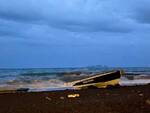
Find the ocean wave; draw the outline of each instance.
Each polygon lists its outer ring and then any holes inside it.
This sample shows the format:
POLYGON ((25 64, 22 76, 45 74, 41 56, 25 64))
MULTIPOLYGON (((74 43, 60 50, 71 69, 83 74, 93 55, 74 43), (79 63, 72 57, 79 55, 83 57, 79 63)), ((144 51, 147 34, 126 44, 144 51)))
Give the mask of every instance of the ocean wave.
POLYGON ((54 76, 55 75, 61 75, 61 73, 57 72, 24 72, 26 73, 21 73, 20 76, 47 76, 50 75, 48 76, 52 75, 54 76))
MULTIPOLYGON (((78 80, 94 75, 94 74, 104 72, 104 70, 98 70, 94 71, 89 69, 84 68, 84 69, 70 69, 62 70, 64 69, 58 70, 60 69, 55 70, 49 69, 35 69, 17 70, 0 70, 0 90, 3 89, 7 89, 26 88, 30 88, 33 92, 33 90, 36 91, 41 90, 39 91, 46 90, 54 90, 61 89, 72 88, 72 86, 69 86, 64 83, 75 81, 73 80, 78 80)), ((128 85, 128 86, 132 85, 145 84, 150 83, 150 68, 149 71, 143 71, 144 69, 140 72, 139 70, 127 70, 124 76, 121 78, 120 85, 125 86, 123 85, 128 85)))
POLYGON ((120 81, 119 85, 120 84, 122 86, 130 86, 141 85, 150 84, 150 79, 144 79, 140 80, 141 79, 137 80, 124 80, 120 81))
POLYGON ((119 84, 122 86, 130 86, 139 85, 150 84, 150 76, 148 75, 141 75, 137 76, 132 76, 131 75, 132 79, 128 77, 124 76, 125 77, 121 77, 121 80, 119 84))
POLYGON ((9 89, 7 88, 13 89, 24 88, 35 89, 39 89, 54 88, 58 88, 65 87, 66 86, 64 82, 60 80, 56 79, 52 79, 50 80, 43 80, 45 81, 41 80, 33 80, 29 82, 25 81, 20 81, 14 80, 10 81, 5 84, 1 85, 0 86, 1 89, 9 89))

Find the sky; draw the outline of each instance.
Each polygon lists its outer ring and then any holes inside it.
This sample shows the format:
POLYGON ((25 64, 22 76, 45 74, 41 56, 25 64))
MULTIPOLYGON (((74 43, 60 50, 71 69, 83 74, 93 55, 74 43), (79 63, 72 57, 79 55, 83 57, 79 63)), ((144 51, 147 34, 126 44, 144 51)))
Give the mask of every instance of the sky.
POLYGON ((150 66, 150 51, 149 53, 150 45, 150 1, 148 0, 78 0, 0 0, 0 68, 30 68, 36 67, 40 68, 67 67, 77 67, 97 65, 103 65, 117 67, 119 66, 124 67, 143 67, 150 66))

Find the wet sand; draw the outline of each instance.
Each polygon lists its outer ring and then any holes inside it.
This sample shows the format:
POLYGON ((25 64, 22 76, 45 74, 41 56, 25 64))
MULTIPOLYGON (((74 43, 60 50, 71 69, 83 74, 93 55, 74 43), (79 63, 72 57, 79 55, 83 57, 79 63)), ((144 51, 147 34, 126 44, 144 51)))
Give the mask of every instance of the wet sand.
POLYGON ((141 86, 123 87, 104 89, 92 89, 73 91, 75 90, 55 91, 50 92, 26 93, 1 93, 0 96, 0 113, 150 113, 150 85, 145 85, 141 86), (79 97, 73 98, 68 98, 67 96, 71 94, 79 94, 79 97))

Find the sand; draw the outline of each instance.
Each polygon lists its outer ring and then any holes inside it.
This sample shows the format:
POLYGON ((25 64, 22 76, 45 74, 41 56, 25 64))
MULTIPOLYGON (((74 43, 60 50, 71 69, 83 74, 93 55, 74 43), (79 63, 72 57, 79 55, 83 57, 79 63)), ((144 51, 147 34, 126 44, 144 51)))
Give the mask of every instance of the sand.
POLYGON ((56 91, 46 92, 16 93, 4 93, 0 94, 0 113, 150 113, 150 85, 144 85, 142 86, 138 86, 122 87, 107 89, 90 89, 74 91, 75 90, 56 91), (79 95, 78 96, 74 98, 70 96, 68 99, 68 95, 72 95, 73 94, 79 95))

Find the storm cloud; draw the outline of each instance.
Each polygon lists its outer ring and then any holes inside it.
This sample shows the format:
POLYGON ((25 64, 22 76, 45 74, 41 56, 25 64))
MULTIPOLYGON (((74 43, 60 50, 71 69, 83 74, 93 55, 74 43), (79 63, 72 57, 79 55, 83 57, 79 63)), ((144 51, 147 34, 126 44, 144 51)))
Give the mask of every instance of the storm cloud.
MULTIPOLYGON (((101 0, 101 1, 96 0, 90 1, 92 0, 70 0, 72 1, 64 0, 44 0, 46 1, 39 0, 38 2, 35 0, 21 0, 23 1, 14 0, 8 1, 10 0, 3 0, 1 1, 0 2, 0 17, 4 19, 16 21, 21 22, 26 22, 30 24, 46 24, 52 27, 54 27, 60 29, 64 29, 77 32, 84 32, 82 31, 93 32, 103 31, 114 32, 129 32, 132 28, 128 26, 132 25, 131 21, 127 16, 127 12, 120 12, 120 8, 118 7, 116 8, 118 5, 116 1, 113 6, 113 2, 105 1, 101 0)), ((124 4, 119 4, 122 5, 124 4)))
POLYGON ((137 7, 135 9, 135 19, 139 22, 145 24, 150 24, 150 6, 149 8, 150 1, 146 0, 142 1, 140 1, 138 5, 137 3, 137 7))
POLYGON ((0 67, 21 67, 19 66, 26 67, 32 66, 30 67, 69 66, 92 65, 103 64, 101 65, 134 66, 136 65, 141 66, 146 66, 150 63, 148 59, 150 54, 146 52, 150 46, 149 32, 150 28, 150 10, 149 6, 150 2, 147 0, 128 0, 124 1, 118 0, 37 0, 0 0, 0 49, 1 53, 0 60, 1 64, 0 67), (125 59, 127 64, 125 64, 121 61, 125 59), (74 61, 71 59, 75 57, 77 59, 74 61), (40 59, 41 54, 45 55, 40 59), (4 56, 12 56, 11 58, 4 56), (28 62, 33 62, 32 65, 28 62), (115 65, 113 61, 117 62, 115 65), (37 59, 34 57, 39 56, 37 59), (25 61, 21 61, 25 58, 25 61), (41 59, 44 59, 43 63, 41 59), (59 65, 60 62, 63 65, 59 65), (119 54, 117 57, 117 52, 119 54))

